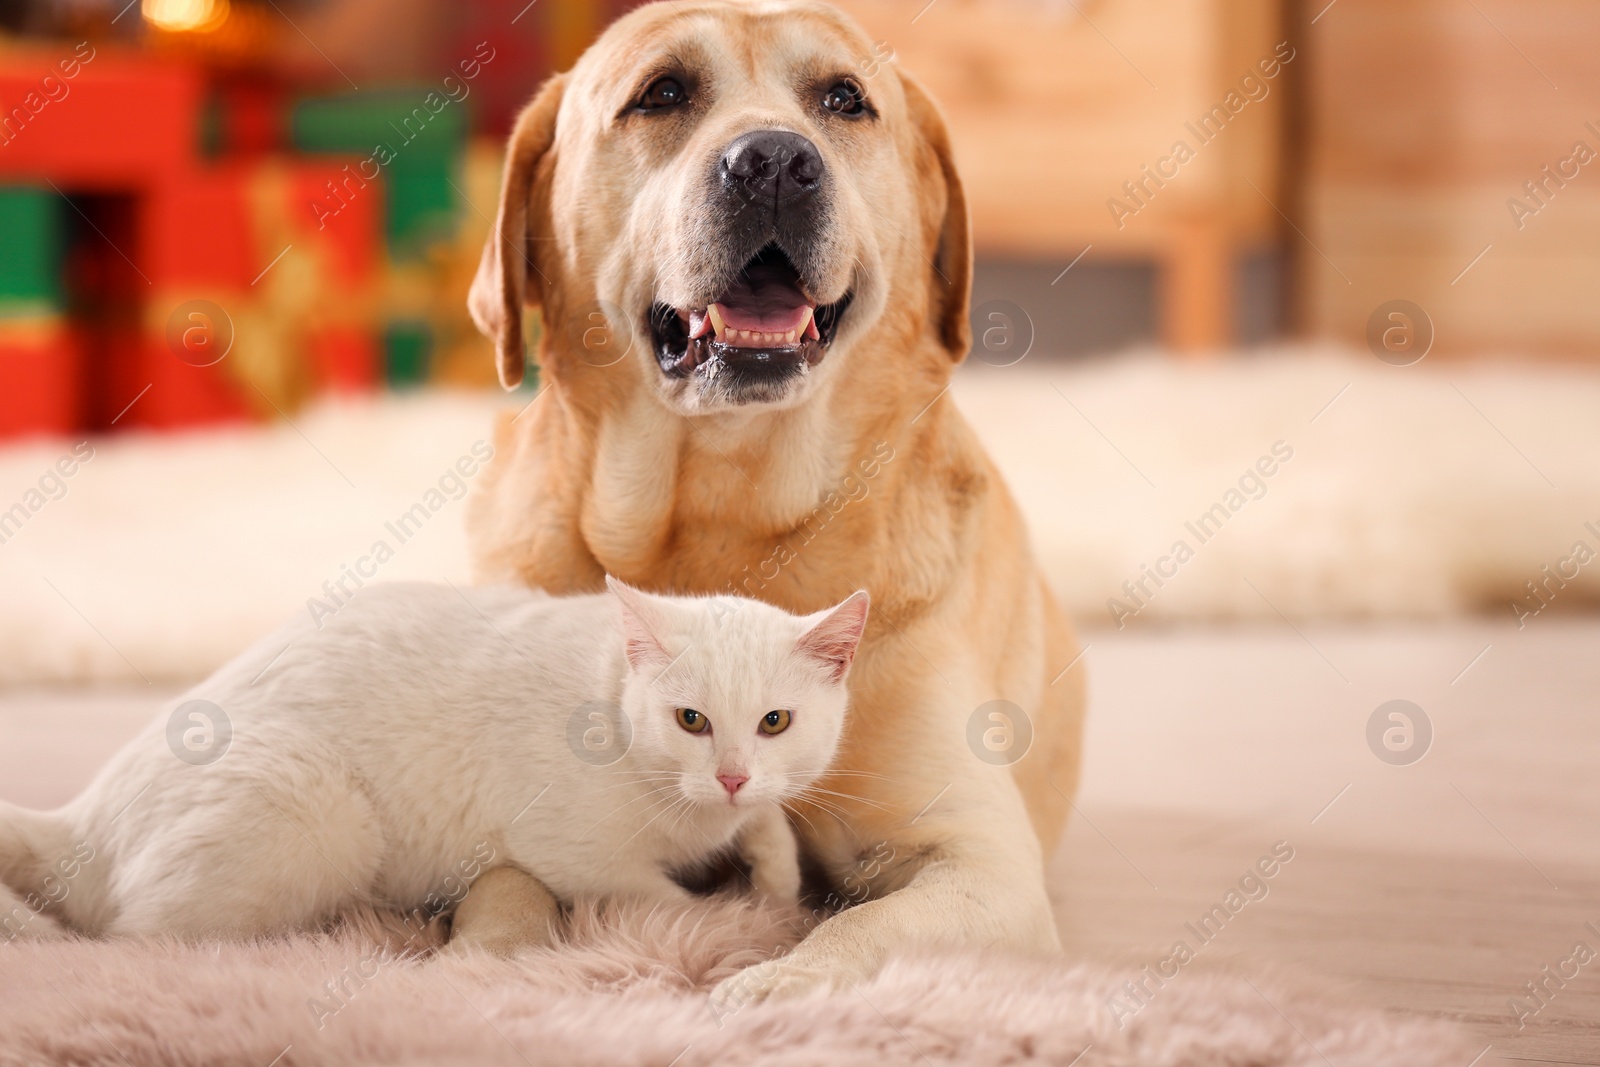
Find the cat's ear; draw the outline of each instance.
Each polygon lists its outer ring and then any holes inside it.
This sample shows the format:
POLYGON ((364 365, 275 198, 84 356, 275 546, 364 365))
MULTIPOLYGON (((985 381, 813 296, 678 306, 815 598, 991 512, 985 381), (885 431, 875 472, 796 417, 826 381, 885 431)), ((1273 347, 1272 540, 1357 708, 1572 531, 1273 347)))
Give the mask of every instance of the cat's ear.
POLYGON ((825 613, 800 638, 796 646, 799 653, 817 663, 827 670, 832 681, 841 681, 851 666, 864 631, 869 607, 869 595, 863 590, 854 593, 840 604, 825 613))
POLYGON ((659 638, 660 624, 659 611, 648 595, 608 575, 606 579, 607 586, 620 602, 624 628, 626 657, 631 668, 638 669, 655 664, 666 665, 672 660, 659 638))

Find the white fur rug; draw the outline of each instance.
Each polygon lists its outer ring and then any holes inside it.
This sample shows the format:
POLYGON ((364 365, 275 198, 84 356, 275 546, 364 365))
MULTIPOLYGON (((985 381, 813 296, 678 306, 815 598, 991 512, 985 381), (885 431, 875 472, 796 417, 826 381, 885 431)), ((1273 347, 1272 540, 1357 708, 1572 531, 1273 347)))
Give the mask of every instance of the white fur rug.
MULTIPOLYGON (((1036 355, 1013 367, 963 369, 953 390, 1022 500, 1045 570, 1082 625, 1113 625, 1112 598, 1137 611, 1122 622, 1226 618, 1427 617, 1482 610, 1514 623, 1512 602, 1582 542, 1600 548, 1600 371, 1513 363, 1392 368, 1364 354, 1296 349, 1197 363, 1140 354, 1091 363, 1061 363, 1036 355), (1122 586, 1143 578, 1146 564, 1176 575, 1132 599, 1122 586), (1279 444, 1293 453, 1268 476, 1240 481, 1279 444), (1216 504, 1225 508, 1204 542, 1187 528, 1216 504), (1181 538, 1194 553, 1180 565, 1163 561, 1181 538)), ((491 413, 527 398, 437 393, 323 405, 296 416, 295 423, 168 436, 127 435, 93 443, 94 457, 58 481, 47 474, 75 442, 39 442, 0 449, 0 513, 25 500, 40 504, 0 547, 0 683, 194 677, 206 673, 314 597, 383 539, 396 551, 381 578, 467 579, 459 493, 469 481, 451 470, 488 436, 491 413), (386 525, 420 503, 429 517, 402 543, 386 525)), ((1600 565, 1590 564, 1548 598, 1552 613, 1600 601, 1600 565)))
POLYGON ((1185 969, 1149 995, 1137 1013, 1113 1012, 1107 1002, 1140 975, 1108 966, 992 956, 923 956, 893 961, 877 978, 849 991, 806 1000, 753 1005, 718 1020, 703 990, 736 969, 780 951, 794 940, 794 919, 721 899, 676 912, 578 912, 569 945, 512 961, 405 958, 380 950, 373 920, 335 936, 245 944, 19 941, 0 947, 0 1064, 304 1067, 315 1064, 630 1065, 766 1064, 801 1065, 1053 1064, 1062 1067, 1463 1067, 1475 1053, 1447 1024, 1341 1005, 1273 977, 1185 969))

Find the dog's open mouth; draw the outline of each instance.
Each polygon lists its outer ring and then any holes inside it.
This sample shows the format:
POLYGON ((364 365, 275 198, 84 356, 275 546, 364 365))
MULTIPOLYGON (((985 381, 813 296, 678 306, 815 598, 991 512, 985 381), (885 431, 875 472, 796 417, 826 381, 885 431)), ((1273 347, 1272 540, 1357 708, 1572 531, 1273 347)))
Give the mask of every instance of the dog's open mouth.
POLYGON ((712 371, 724 367, 749 378, 785 378, 822 360, 851 298, 849 294, 835 303, 819 306, 805 291, 801 277, 785 253, 771 243, 748 262, 730 287, 704 307, 676 308, 658 302, 649 311, 649 324, 656 357, 663 371, 671 377, 686 377, 703 366, 712 371))

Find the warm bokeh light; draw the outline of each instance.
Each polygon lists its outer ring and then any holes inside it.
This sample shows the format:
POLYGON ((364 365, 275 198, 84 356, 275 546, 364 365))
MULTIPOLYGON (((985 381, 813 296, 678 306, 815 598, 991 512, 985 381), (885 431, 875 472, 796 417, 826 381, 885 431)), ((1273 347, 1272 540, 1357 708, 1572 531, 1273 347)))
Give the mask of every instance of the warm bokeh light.
POLYGON ((217 29, 227 19, 229 12, 228 0, 143 0, 142 13, 145 20, 158 29, 170 32, 206 32, 217 29))

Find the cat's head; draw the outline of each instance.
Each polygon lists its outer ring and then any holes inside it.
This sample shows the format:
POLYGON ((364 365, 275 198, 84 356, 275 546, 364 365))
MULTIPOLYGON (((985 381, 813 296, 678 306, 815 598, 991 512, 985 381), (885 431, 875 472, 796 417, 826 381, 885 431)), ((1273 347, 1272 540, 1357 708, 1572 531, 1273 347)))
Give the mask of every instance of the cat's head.
POLYGON ((671 776, 683 797, 696 803, 738 807, 789 799, 821 775, 831 763, 842 731, 848 701, 846 678, 865 627, 869 596, 861 590, 831 609, 802 617, 745 597, 695 598, 651 595, 607 578, 620 606, 628 667, 622 703, 632 725, 634 766, 659 776, 671 776))

